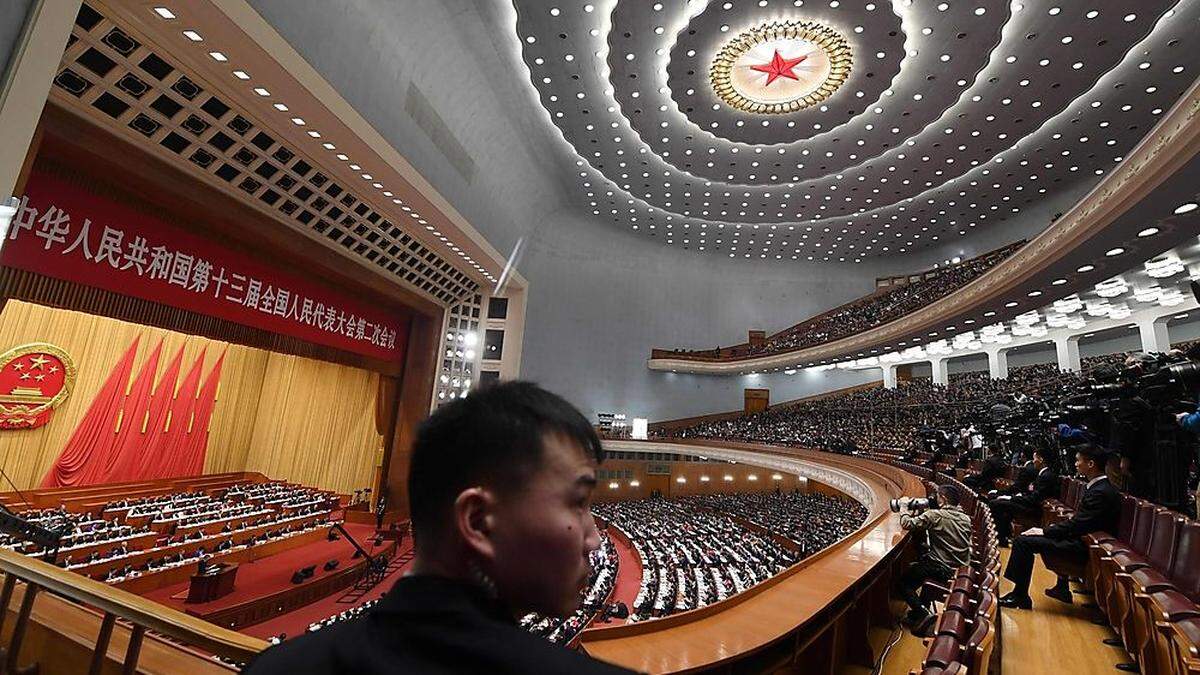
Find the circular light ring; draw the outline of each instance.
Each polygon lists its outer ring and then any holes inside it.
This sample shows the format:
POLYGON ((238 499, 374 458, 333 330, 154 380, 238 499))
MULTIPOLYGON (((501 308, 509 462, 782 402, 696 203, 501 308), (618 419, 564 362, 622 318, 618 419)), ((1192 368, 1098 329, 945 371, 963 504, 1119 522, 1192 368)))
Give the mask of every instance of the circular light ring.
POLYGON ((785 114, 798 111, 826 100, 846 82, 852 70, 853 54, 850 45, 840 33, 826 25, 814 22, 779 21, 767 24, 745 31, 726 44, 716 56, 710 69, 710 80, 715 94, 723 101, 735 109, 754 114, 785 114), (738 90, 733 82, 734 66, 743 56, 757 45, 778 40, 806 41, 821 49, 828 61, 828 71, 823 81, 806 94, 785 102, 764 102, 751 99, 738 90))

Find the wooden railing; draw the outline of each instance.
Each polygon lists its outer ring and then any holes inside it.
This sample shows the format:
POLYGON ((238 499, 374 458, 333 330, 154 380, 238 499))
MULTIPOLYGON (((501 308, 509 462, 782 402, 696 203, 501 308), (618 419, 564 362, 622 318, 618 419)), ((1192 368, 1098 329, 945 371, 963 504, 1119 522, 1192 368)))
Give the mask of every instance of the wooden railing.
POLYGON ((154 602, 22 554, 0 548, 0 571, 5 576, 0 592, 0 635, 4 638, 0 653, 0 674, 82 672, 92 675, 114 671, 114 664, 126 675, 137 673, 229 673, 232 668, 212 657, 219 657, 235 663, 246 663, 268 645, 265 641, 225 629, 154 602), (148 664, 140 665, 144 657, 148 664))

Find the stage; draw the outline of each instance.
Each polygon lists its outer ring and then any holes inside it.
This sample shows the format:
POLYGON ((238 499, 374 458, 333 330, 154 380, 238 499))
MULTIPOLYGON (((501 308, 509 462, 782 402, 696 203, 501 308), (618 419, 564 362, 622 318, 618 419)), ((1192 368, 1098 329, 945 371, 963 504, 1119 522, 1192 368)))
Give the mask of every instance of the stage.
MULTIPOLYGON (((204 603, 186 603, 190 581, 179 582, 145 593, 145 598, 218 624, 246 632, 257 623, 281 621, 286 626, 293 625, 292 615, 313 605, 337 600, 353 587, 365 565, 364 558, 354 559, 355 548, 341 534, 335 542, 326 538, 275 554, 241 563, 232 594, 204 603), (315 566, 314 575, 300 584, 292 584, 292 573, 309 566, 315 566), (334 559, 339 564, 333 570, 325 571, 324 564, 334 559), (291 605, 296 608, 279 614, 280 607, 287 611, 291 605)), ((375 531, 372 525, 347 523, 345 528, 359 544, 371 554, 393 556, 411 547, 407 540, 404 549, 394 551, 393 541, 386 541, 374 547, 375 531)), ((340 605, 332 614, 360 603, 362 597, 352 604, 340 605)))

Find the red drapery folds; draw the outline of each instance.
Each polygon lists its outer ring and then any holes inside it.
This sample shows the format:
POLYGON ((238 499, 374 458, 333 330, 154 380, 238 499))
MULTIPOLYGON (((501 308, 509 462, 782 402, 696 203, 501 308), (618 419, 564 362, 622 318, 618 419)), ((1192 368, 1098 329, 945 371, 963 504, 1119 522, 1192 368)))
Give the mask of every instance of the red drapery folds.
POLYGON ((103 482, 110 463, 110 454, 112 450, 114 423, 123 403, 126 389, 139 341, 136 337, 112 371, 97 394, 55 463, 48 472, 41 483, 41 488, 79 486, 103 482))
POLYGON ((162 345, 161 340, 143 364, 131 386, 129 381, 139 342, 136 338, 123 357, 113 369, 54 465, 42 481, 42 487, 65 487, 194 475, 202 474, 208 435, 208 425, 214 409, 224 355, 219 358, 200 388, 204 355, 203 351, 193 362, 177 391, 176 385, 183 363, 183 348, 178 349, 155 386, 154 377, 161 359, 162 345))
POLYGON ((186 449, 187 434, 196 398, 204 355, 203 351, 193 364, 181 384, 170 406, 168 418, 157 444, 151 451, 154 457, 154 478, 182 477, 187 464, 186 449))
POLYGON ((132 386, 125 398, 114 443, 113 461, 106 476, 106 482, 135 481, 141 475, 142 465, 142 439, 141 426, 150 402, 151 393, 163 346, 161 339, 150 356, 140 368, 132 386))
POLYGON ((216 396, 225 354, 223 351, 201 388, 196 404, 188 433, 186 470, 183 475, 198 475, 203 473, 210 421, 215 406, 216 396))

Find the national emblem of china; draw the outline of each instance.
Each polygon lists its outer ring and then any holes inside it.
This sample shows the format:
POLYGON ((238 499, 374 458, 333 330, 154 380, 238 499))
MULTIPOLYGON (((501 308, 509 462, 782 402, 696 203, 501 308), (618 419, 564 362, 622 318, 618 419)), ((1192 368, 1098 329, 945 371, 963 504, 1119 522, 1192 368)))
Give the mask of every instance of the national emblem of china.
POLYGON ((833 28, 816 22, 779 21, 762 25, 743 32, 724 45, 713 61, 710 71, 711 83, 715 94, 728 105, 744 112, 760 114, 782 114, 794 112, 816 104, 828 98, 842 86, 851 72, 853 56, 847 40, 833 28))
POLYGON ((70 394, 75 382, 76 372, 73 361, 65 351, 53 345, 45 343, 32 343, 16 347, 0 355, 0 429, 30 429, 42 426, 48 422, 53 412, 70 394))

